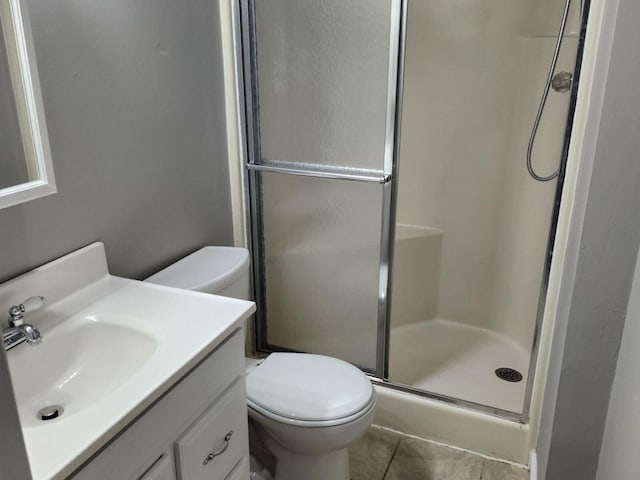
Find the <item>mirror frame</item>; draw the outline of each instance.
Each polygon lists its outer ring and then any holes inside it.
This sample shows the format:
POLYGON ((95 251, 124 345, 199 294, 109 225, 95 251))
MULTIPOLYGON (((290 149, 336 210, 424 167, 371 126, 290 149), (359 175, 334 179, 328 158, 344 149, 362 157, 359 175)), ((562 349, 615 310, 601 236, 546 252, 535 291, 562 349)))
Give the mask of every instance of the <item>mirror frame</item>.
POLYGON ((57 192, 40 87, 31 27, 29 18, 20 0, 0 0, 0 12, 12 83, 14 91, 27 167, 31 181, 0 189, 0 209, 52 194, 57 192))

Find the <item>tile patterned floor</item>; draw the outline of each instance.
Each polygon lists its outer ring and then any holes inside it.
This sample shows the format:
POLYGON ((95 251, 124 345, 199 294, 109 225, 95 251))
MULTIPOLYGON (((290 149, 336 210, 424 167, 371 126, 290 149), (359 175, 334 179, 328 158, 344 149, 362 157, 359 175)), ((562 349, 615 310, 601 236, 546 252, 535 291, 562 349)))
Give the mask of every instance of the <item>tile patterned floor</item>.
POLYGON ((515 466, 414 438, 407 437, 376 427, 372 427, 367 434, 350 448, 351 480, 528 480, 528 472, 515 466))

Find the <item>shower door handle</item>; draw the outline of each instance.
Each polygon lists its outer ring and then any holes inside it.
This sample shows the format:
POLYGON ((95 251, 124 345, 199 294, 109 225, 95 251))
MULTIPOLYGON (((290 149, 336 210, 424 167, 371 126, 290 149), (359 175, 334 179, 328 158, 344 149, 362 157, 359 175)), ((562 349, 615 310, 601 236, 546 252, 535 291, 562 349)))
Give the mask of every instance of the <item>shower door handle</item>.
POLYGON ((392 175, 381 171, 358 169, 317 169, 302 167, 294 167, 276 165, 260 164, 246 164, 248 170, 268 172, 292 175, 343 180, 357 181, 370 183, 385 184, 389 183, 392 179, 392 175))

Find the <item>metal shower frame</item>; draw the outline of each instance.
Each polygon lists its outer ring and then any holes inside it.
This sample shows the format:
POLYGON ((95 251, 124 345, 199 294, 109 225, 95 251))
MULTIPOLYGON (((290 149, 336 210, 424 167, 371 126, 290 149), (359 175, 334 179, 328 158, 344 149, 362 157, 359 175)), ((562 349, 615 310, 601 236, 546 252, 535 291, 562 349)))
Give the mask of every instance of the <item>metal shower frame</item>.
POLYGON ((266 343, 266 306, 263 257, 262 198, 261 172, 266 172, 381 184, 383 190, 378 305, 376 366, 374 371, 363 369, 375 384, 522 423, 528 424, 538 351, 546 300, 554 244, 578 89, 590 0, 585 0, 583 10, 574 77, 566 125, 560 169, 553 208, 533 339, 529 369, 522 414, 423 390, 389 381, 389 350, 391 282, 395 228, 399 148, 400 144, 406 39, 407 0, 390 0, 392 7, 384 164, 382 171, 329 166, 302 166, 280 161, 261 161, 259 113, 259 104, 254 92, 258 92, 255 28, 255 0, 232 1, 235 53, 237 62, 238 88, 236 95, 242 148, 240 154, 243 163, 245 200, 248 210, 246 229, 252 258, 254 300, 258 307, 255 318, 255 345, 258 352, 287 351, 291 350, 266 343))

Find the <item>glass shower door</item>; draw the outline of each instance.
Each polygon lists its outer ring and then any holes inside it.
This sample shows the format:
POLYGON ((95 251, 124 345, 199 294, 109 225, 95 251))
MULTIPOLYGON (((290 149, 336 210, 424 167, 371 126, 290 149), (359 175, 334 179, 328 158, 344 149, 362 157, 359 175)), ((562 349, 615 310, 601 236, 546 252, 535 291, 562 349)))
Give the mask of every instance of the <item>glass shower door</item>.
POLYGON ((381 377, 386 373, 386 359, 391 198, 395 152, 397 79, 402 9, 402 0, 262 0, 242 2, 246 109, 255 287, 258 310, 257 348, 264 351, 287 350, 326 354, 341 358, 381 377))

